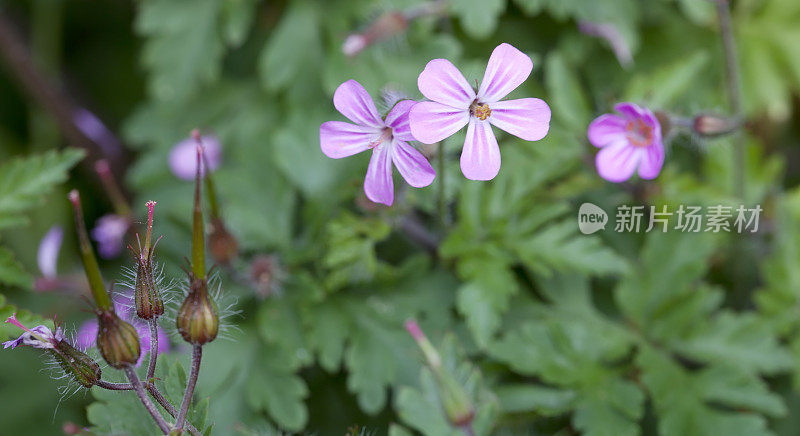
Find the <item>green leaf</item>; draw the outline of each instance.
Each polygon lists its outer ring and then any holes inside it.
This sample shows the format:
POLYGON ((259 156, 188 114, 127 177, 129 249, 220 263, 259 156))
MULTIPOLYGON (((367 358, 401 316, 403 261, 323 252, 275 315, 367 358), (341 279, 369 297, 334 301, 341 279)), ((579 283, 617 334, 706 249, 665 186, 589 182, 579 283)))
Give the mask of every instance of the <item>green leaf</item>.
POLYGON ((300 1, 292 3, 285 15, 280 21, 260 55, 259 60, 259 72, 262 84, 269 90, 273 91, 284 88, 295 81, 298 76, 304 75, 315 70, 315 65, 322 56, 319 38, 319 18, 315 8, 309 2, 300 1))
POLYGON ((486 261, 463 262, 460 268, 469 271, 481 272, 478 274, 474 274, 470 281, 461 286, 458 291, 457 302, 457 307, 460 313, 465 316, 467 323, 478 345, 482 347, 487 346, 490 340, 501 324, 501 317, 508 309, 510 297, 518 291, 518 286, 513 275, 506 265, 490 259, 486 261))
POLYGON ((39 155, 15 158, 0 167, 0 228, 4 228, 27 223, 27 218, 22 215, 27 210, 41 203, 42 199, 51 191, 54 186, 66 180, 68 170, 80 160, 84 155, 83 151, 75 149, 67 149, 61 152, 52 151, 39 155))
POLYGON ((325 267, 330 272, 325 282, 327 289, 334 290, 350 284, 356 284, 373 280, 382 268, 387 268, 377 257, 375 253, 375 245, 389 236, 391 229, 383 220, 375 218, 359 218, 350 214, 344 214, 328 223, 326 230, 326 245, 328 249, 322 260, 325 267))
POLYGON ((223 45, 220 37, 219 24, 221 9, 221 2, 214 0, 147 0, 142 2, 135 22, 135 31, 147 38, 143 48, 142 61, 152 76, 149 81, 149 92, 155 98, 166 100, 180 100, 192 94, 202 85, 216 79, 219 75, 220 65, 223 53, 223 45))
POLYGON ((473 38, 478 39, 482 39, 486 38, 493 33, 497 25, 498 18, 505 8, 506 0, 454 0, 450 2, 451 11, 454 15, 459 17, 462 26, 467 34, 473 38))
POLYGON ((298 366, 298 362, 291 352, 280 347, 270 346, 262 346, 258 353, 257 359, 253 366, 245 388, 246 399, 250 407, 266 411, 281 427, 293 431, 298 431, 304 427, 308 419, 308 411, 303 401, 309 392, 305 382, 295 374, 298 366))
MULTIPOLYGON (((20 310, 15 306, 9 303, 4 295, 0 293, 0 321, 4 321, 13 314, 16 313, 16 316, 20 323, 30 328, 39 325, 44 325, 52 329, 53 327, 53 321, 44 318, 27 310, 20 310)), ((0 341, 5 341, 10 339, 19 337, 23 332, 17 327, 9 323, 0 322, 0 341)))
POLYGON ((559 389, 533 385, 519 384, 505 385, 499 387, 494 390, 498 398, 501 410, 507 413, 511 413, 526 412, 531 410, 535 410, 545 416, 554 416, 567 412, 572 408, 577 396, 575 391, 564 389, 559 389))
POLYGON ((622 101, 647 102, 647 105, 653 109, 666 109, 687 92, 695 81, 697 76, 705 70, 710 59, 709 55, 703 50, 698 50, 691 54, 686 55, 666 66, 662 66, 650 74, 634 76, 630 83, 622 101))
POLYGON ((708 401, 721 399, 733 407, 740 406, 742 401, 750 405, 759 403, 769 409, 782 409, 777 398, 772 394, 767 394, 762 386, 755 389, 760 383, 747 382, 744 388, 751 388, 741 392, 742 386, 734 380, 723 379, 731 373, 717 372, 693 374, 687 371, 662 352, 649 347, 641 351, 638 360, 643 372, 642 380, 652 395, 658 419, 659 433, 664 436, 673 436, 692 434, 717 434, 749 436, 770 435, 766 420, 758 414, 744 411, 730 411, 709 405, 708 401), (758 398, 746 398, 751 395, 758 398))
POLYGON ((573 130, 583 132, 587 127, 591 119, 592 112, 583 88, 576 75, 577 70, 569 65, 562 54, 557 51, 547 57, 545 64, 545 82, 550 98, 549 103, 554 113, 553 118, 573 130))
POLYGON ((20 288, 31 289, 33 278, 16 259, 11 251, 3 247, 0 247, 0 283, 4 283, 8 285, 22 287, 20 288))

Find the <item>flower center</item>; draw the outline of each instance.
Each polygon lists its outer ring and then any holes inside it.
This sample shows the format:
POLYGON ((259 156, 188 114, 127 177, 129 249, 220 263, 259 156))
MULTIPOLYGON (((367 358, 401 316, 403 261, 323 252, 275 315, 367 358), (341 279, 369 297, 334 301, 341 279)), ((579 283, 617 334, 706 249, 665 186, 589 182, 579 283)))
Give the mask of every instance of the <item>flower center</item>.
POLYGON ((470 105, 469 111, 470 109, 470 114, 476 117, 481 120, 485 120, 491 116, 491 110, 487 104, 480 102, 476 100, 470 105))
POLYGON ((627 137, 631 144, 638 147, 644 147, 649 146, 652 142, 653 136, 652 127, 648 125, 643 121, 638 119, 628 121, 625 128, 627 137))
POLYGON ((385 141, 391 140, 393 136, 393 130, 389 127, 384 127, 380 135, 375 140, 371 141, 368 145, 369 148, 372 149, 378 146, 385 141))

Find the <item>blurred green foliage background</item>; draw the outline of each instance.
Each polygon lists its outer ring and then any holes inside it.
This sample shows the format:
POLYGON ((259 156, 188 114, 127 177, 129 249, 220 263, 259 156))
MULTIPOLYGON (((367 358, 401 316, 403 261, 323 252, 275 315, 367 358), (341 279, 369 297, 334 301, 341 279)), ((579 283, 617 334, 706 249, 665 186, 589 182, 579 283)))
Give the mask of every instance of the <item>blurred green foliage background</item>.
MULTIPOLYGON (((170 149, 194 128, 219 136, 224 156, 215 178, 226 225, 240 243, 239 258, 218 273, 223 287, 242 312, 229 336, 206 347, 197 397, 210 399, 207 421, 215 423, 214 434, 273 434, 279 431, 336 436, 365 429, 371 434, 451 434, 416 346, 401 325, 415 316, 473 397, 477 410, 475 434, 522 435, 794 435, 800 431, 800 211, 797 92, 800 87, 800 4, 794 0, 737 0, 731 4, 746 115, 744 194, 735 192, 734 135, 707 141, 688 129, 672 128, 665 168, 656 180, 611 184, 597 177, 585 131, 592 119, 626 100, 680 117, 730 113, 716 2, 699 0, 449 0, 439 13, 425 14, 348 58, 341 49, 347 35, 367 31, 386 14, 432 5, 421 0, 95 0, 7 0, 0 3, 1 27, 21 35, 47 85, 64 92, 33 99, 7 56, 0 74, 0 314, 5 319, 15 306, 74 326, 91 317, 77 291, 33 292, 38 241, 54 223, 67 228, 58 271, 65 276, 81 274, 65 192, 80 188, 90 224, 112 209, 92 168, 97 157, 108 156, 140 220, 146 199, 158 200, 156 233, 164 235, 159 254, 168 278, 182 278, 180 266, 189 252, 192 184, 173 177, 166 162, 170 149), (363 84, 377 102, 386 92, 420 99, 415 80, 430 58, 450 58, 471 82, 479 79, 493 47, 506 41, 534 58, 534 74, 512 95, 544 98, 554 111, 549 135, 537 143, 502 135, 503 168, 494 182, 470 182, 461 176, 457 161, 464 133, 444 141, 446 164, 431 187, 399 190, 392 209, 369 205, 361 189, 367 156, 330 161, 319 150, 318 127, 323 121, 341 119, 330 101, 335 87, 351 77, 363 84), (578 234, 575 215, 584 200, 610 211, 620 204, 762 205, 761 227, 756 234, 616 233, 578 234), (125 146, 109 153, 70 132, 56 114, 61 99, 96 113, 125 146), (580 22, 612 24, 633 55, 631 63, 619 62, 608 42, 579 31, 580 22), (86 149, 86 158, 67 173, 79 156, 52 152, 67 145, 86 149), (272 270, 253 275, 254 261, 270 255, 272 270)), ((89 427, 97 434, 155 434, 142 408, 128 396, 84 391, 61 401, 35 350, 0 351, 0 434, 59 434, 66 421, 89 427)), ((159 373, 170 381, 180 372, 173 362, 188 362, 178 340, 159 373)), ((102 262, 106 279, 120 280, 124 257, 102 262)))

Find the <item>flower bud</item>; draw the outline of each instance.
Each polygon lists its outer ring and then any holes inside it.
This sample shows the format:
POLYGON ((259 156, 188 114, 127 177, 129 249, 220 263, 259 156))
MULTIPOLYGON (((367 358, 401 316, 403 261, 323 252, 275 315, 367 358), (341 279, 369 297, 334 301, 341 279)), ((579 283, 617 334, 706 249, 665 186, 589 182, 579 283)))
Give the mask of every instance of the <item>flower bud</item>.
POLYGON ((724 135, 732 132, 739 128, 740 124, 738 120, 732 118, 705 114, 696 116, 693 121, 693 131, 703 137, 714 137, 724 135))
POLYGON ((156 204, 154 201, 149 201, 145 204, 148 208, 148 218, 144 248, 137 254, 134 250, 134 255, 137 265, 137 271, 134 288, 135 304, 137 316, 143 319, 151 319, 156 318, 163 314, 164 310, 163 300, 157 287, 153 269, 153 253, 156 245, 151 245, 154 209, 156 204))
POLYGON ((226 228, 222 220, 217 218, 211 220, 211 229, 209 237, 209 246, 210 252, 215 261, 221 264, 227 264, 237 256, 238 252, 238 243, 236 239, 226 228))
POLYGON ((219 319, 217 306, 208 294, 206 280, 190 276, 191 283, 189 293, 180 308, 176 320, 177 329, 185 341, 194 345, 203 345, 212 341, 216 338, 219 328, 219 319))
POLYGON ((153 272, 152 263, 145 260, 139 259, 137 267, 137 272, 134 290, 134 297, 137 316, 140 318, 149 320, 158 317, 164 313, 164 304, 159 291, 156 286, 153 272))
POLYGON ((471 401, 464 389, 442 365, 441 357, 414 320, 408 320, 405 325, 406 329, 421 349, 434 376, 440 402, 451 425, 458 428, 469 426, 474 418, 475 412, 471 401))
POLYGON ((111 310, 100 310, 97 312, 99 325, 97 339, 97 345, 103 357, 110 366, 117 369, 121 369, 137 363, 140 357, 141 349, 138 335, 136 329, 130 324, 124 321, 120 318, 111 310))
POLYGON ((101 367, 91 357, 75 348, 66 341, 60 341, 55 348, 49 350, 57 362, 66 374, 71 375, 78 383, 87 388, 93 386, 101 377, 101 367))

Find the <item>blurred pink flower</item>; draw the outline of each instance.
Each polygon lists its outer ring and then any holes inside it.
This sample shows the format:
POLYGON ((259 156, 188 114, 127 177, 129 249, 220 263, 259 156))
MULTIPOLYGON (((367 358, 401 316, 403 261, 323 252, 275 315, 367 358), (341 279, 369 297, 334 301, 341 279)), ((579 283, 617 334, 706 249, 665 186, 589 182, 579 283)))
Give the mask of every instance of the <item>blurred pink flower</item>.
POLYGON ((541 99, 533 98, 499 101, 525 81, 532 71, 533 63, 529 57, 511 45, 504 43, 495 48, 490 58, 481 84, 476 93, 458 69, 447 59, 434 59, 428 63, 418 79, 418 86, 422 94, 431 101, 420 102, 410 111, 410 126, 413 136, 421 142, 429 144, 441 141, 468 125, 460 161, 462 172, 466 178, 474 180, 491 180, 498 174, 501 163, 500 151, 491 125, 526 140, 533 141, 541 139, 548 133, 551 113, 547 104, 541 99))
MULTIPOLYGON (((170 169, 175 176, 183 180, 193 180, 197 170, 197 142, 192 138, 188 138, 174 145, 168 157, 168 162, 170 169)), ((221 145, 217 137, 213 135, 205 135, 200 138, 204 149, 205 158, 208 166, 212 172, 218 167, 221 161, 222 155, 221 145)))
POLYGON ((658 176, 663 165, 665 154, 659 121, 650 110, 631 103, 619 103, 614 109, 622 115, 605 114, 595 119, 588 128, 588 139, 595 146, 601 148, 596 157, 596 166, 600 176, 611 182, 621 182, 629 179, 637 169, 640 177, 644 179, 653 179, 658 176))
POLYGON ((403 100, 396 103, 383 120, 378 114, 372 99, 362 85, 354 80, 349 80, 338 86, 333 99, 336 109, 355 124, 339 121, 324 122, 320 127, 320 146, 326 156, 336 159, 350 156, 372 148, 372 153, 364 184, 365 195, 374 202, 392 206, 394 195, 392 172, 393 164, 409 185, 419 188, 430 185, 435 177, 435 171, 425 157, 415 148, 406 142, 414 139, 410 131, 408 114, 415 101, 403 100))
POLYGON ((118 256, 124 247, 124 238, 131 224, 127 217, 114 214, 107 214, 100 218, 92 230, 92 237, 98 244, 98 252, 101 257, 106 258, 112 258, 118 256))
POLYGON ((615 24, 607 23, 597 23, 583 20, 578 22, 579 31, 585 34, 603 39, 607 41, 621 66, 627 68, 633 64, 633 57, 631 49, 629 45, 615 24))
POLYGON ((49 279, 53 279, 57 277, 57 263, 63 239, 63 228, 58 225, 54 225, 45 235, 40 242, 37 254, 37 258, 38 266, 43 277, 49 279))

